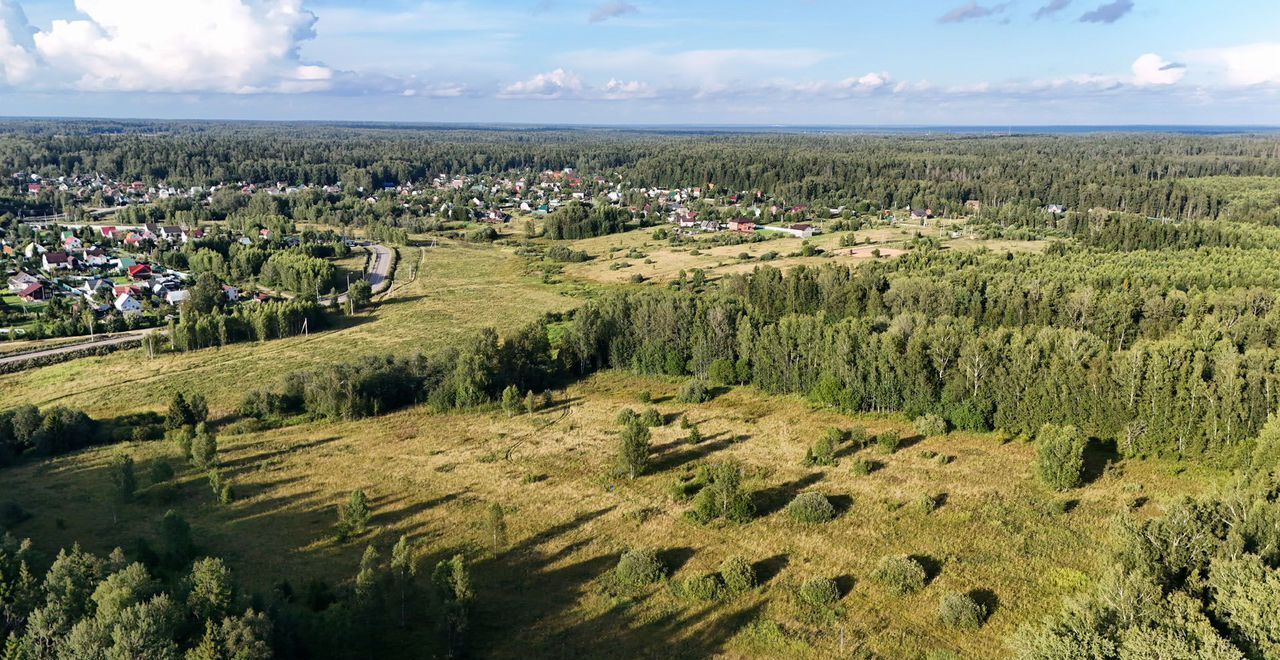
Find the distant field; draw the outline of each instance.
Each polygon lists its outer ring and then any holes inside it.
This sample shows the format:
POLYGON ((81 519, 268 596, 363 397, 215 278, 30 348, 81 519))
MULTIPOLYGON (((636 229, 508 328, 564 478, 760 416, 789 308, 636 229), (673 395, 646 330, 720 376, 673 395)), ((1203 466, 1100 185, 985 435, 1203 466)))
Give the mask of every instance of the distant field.
POLYGON ((982 245, 994 249, 1007 249, 1016 251, 1041 250, 1045 246, 1043 241, 985 241, 963 237, 952 240, 950 233, 959 221, 947 220, 943 230, 936 225, 928 228, 906 225, 896 228, 880 227, 853 232, 860 244, 855 247, 840 247, 841 238, 851 232, 820 234, 806 241, 824 253, 810 258, 797 256, 806 240, 789 237, 739 245, 709 247, 694 240, 675 248, 665 241, 651 238, 657 227, 570 242, 572 249, 585 251, 593 257, 591 261, 565 265, 565 273, 572 277, 604 283, 628 282, 633 275, 640 274, 648 280, 663 282, 676 279, 681 270, 703 269, 709 278, 750 271, 762 264, 784 269, 800 265, 816 265, 824 263, 856 263, 876 258, 871 251, 878 249, 882 259, 902 255, 904 246, 918 233, 940 239, 946 247, 968 249, 982 245), (762 261, 761 256, 774 251, 778 256, 770 261, 762 261), (633 249, 644 255, 638 259, 626 256, 633 249))
POLYGON ((932 649, 950 649, 971 657, 1001 656, 1002 641, 1016 626, 1057 608, 1064 597, 1087 589, 1097 572, 1111 518, 1127 510, 1153 516, 1169 497, 1203 491, 1220 479, 1213 472, 1156 462, 1113 463, 1092 485, 1064 496, 1048 493, 1033 479, 1033 447, 983 434, 923 439, 888 456, 871 447, 844 457, 836 468, 806 468, 800 463, 807 446, 829 426, 912 432, 899 418, 850 418, 809 408, 803 401, 739 389, 701 406, 671 401, 679 382, 606 372, 561 393, 552 411, 512 418, 498 412, 435 415, 419 408, 361 422, 318 424, 220 439, 222 457, 241 499, 225 509, 214 505, 203 476, 186 476, 173 503, 125 505, 114 525, 104 466, 117 450, 134 454, 144 476, 154 460, 178 463, 174 448, 161 442, 105 448, 10 469, 0 485, 0 501, 15 501, 35 515, 15 530, 48 550, 78 540, 99 552, 150 534, 167 506, 185 513, 204 551, 227 557, 249 588, 264 591, 283 576, 297 585, 314 576, 344 584, 352 578, 365 542, 388 546, 402 533, 424 544, 428 563, 461 549, 473 557, 478 607, 474 622, 477 656, 508 658, 552 655, 646 657, 727 655, 731 657, 832 657, 841 642, 889 657, 916 657, 932 649), (725 557, 736 554, 755 562, 765 584, 757 593, 716 605, 679 600, 663 586, 638 599, 616 599, 601 591, 600 579, 629 545, 660 549, 678 578, 714 570, 725 557), (699 525, 686 520, 667 492, 674 479, 702 461, 732 458, 742 464, 762 517, 746 525, 699 525), (651 473, 632 483, 611 478, 617 413, 623 406, 642 410, 634 392, 650 389, 669 421, 683 414, 699 424, 706 440, 690 446, 676 422, 654 430, 655 461, 651 473), (839 579, 844 615, 836 624, 813 627, 796 620, 789 593, 796 583, 815 574, 839 579), (945 590, 989 589, 996 605, 989 623, 977 632, 955 632, 935 625, 936 601, 945 590), (902 598, 889 595, 870 578, 876 564, 885 554, 923 555, 937 564, 937 574, 921 594, 902 598), (330 540, 336 504, 354 488, 366 489, 374 505, 374 528, 367 538, 339 546, 330 540), (830 495, 844 511, 834 522, 815 528, 796 527, 779 508, 804 489, 830 495), (512 549, 496 557, 485 549, 484 509, 492 501, 509 508, 512 549), (849 469, 857 456, 879 461, 884 467, 864 477, 849 469), (928 494, 945 502, 933 513, 920 512, 915 503, 928 494), (785 637, 764 635, 752 622, 781 622, 785 637), (946 466, 924 456, 926 450, 954 457, 946 466), (1055 512, 1055 500, 1079 501, 1068 513, 1055 512))
POLYGON ((428 351, 459 339, 486 325, 509 330, 551 311, 568 309, 579 303, 524 271, 524 261, 505 250, 462 244, 446 244, 430 249, 402 248, 402 271, 385 302, 353 319, 340 319, 337 329, 261 344, 241 344, 184 354, 166 354, 149 361, 141 350, 131 350, 0 377, 0 408, 25 403, 74 406, 103 417, 142 409, 161 410, 175 391, 205 393, 216 412, 229 412, 248 389, 274 382, 290 370, 363 355, 428 351))

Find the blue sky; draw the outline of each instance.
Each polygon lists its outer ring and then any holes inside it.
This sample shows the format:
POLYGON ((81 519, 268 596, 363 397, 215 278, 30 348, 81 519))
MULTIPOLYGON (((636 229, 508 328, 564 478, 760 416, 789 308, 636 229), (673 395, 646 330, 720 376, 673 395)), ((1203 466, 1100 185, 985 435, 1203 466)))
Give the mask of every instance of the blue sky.
POLYGON ((0 115, 545 123, 890 124, 1280 124, 1280 3, 1273 0, 686 0, 369 0, 0 0, 0 115))

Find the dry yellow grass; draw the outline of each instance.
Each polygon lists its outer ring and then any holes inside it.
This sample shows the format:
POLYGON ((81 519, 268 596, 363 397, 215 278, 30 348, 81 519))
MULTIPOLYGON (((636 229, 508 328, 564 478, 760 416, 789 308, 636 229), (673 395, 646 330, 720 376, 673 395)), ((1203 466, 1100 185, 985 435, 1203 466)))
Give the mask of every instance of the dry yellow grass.
POLYGON ((1051 513, 1053 499, 1032 477, 1032 447, 968 433, 925 439, 888 456, 867 448, 829 469, 801 465, 806 447, 830 426, 911 432, 906 422, 893 418, 854 419, 811 408, 801 400, 739 389, 699 406, 675 403, 676 381, 605 372, 559 393, 556 408, 532 416, 479 412, 438 415, 419 408, 358 422, 323 423, 220 439, 222 459, 240 497, 228 508, 215 505, 202 476, 184 476, 179 498, 171 504, 126 504, 113 524, 104 466, 117 450, 134 454, 144 475, 153 460, 177 462, 173 448, 159 442, 100 449, 7 470, 0 488, 0 501, 16 501, 36 515, 16 530, 49 549, 79 540, 98 552, 151 533, 167 505, 186 514, 204 551, 227 557, 248 587, 262 591, 283 576, 298 584, 313 576, 340 583, 351 579, 366 542, 386 548, 402 533, 421 542, 426 563, 462 550, 473 557, 478 600, 473 638, 482 657, 615 656, 830 657, 838 649, 842 629, 847 650, 859 645, 887 657, 914 657, 933 648, 949 648, 969 657, 1001 656, 1003 639, 1019 625, 1057 607, 1063 597, 1085 588, 1098 572, 1109 520, 1129 508, 1140 489, 1139 516, 1157 513, 1163 498, 1210 488, 1216 476, 1195 468, 1183 475, 1156 461, 1115 464, 1089 486, 1066 496, 1080 501, 1070 513, 1051 513), (637 600, 614 598, 601 588, 601 579, 630 545, 661 550, 679 578, 714 570, 730 554, 756 561, 765 583, 757 592, 714 606, 681 600, 662 587, 637 600), (747 525, 695 525, 667 495, 673 479, 701 461, 732 459, 743 465, 762 516, 747 525), (622 407, 643 408, 635 393, 649 389, 668 420, 685 413, 707 438, 691 446, 677 423, 653 430, 654 461, 650 472, 634 482, 613 478, 616 414, 622 407), (816 574, 840 579, 844 615, 836 625, 809 627, 793 619, 791 585, 816 574), (941 570, 921 594, 900 599, 886 593, 869 579, 881 556, 906 553, 928 556, 941 570), (998 603, 989 623, 977 632, 948 631, 935 624, 937 598, 945 590, 990 589, 998 603), (336 505, 355 488, 365 489, 374 504, 373 528, 366 537, 343 545, 331 541, 336 505), (845 509, 835 521, 818 527, 797 527, 779 507, 802 490, 821 490, 845 509), (494 557, 483 530, 484 508, 493 501, 508 507, 512 546, 494 557), (789 636, 785 642, 741 631, 753 620, 779 620, 789 636), (853 475, 849 465, 862 455, 885 464, 871 475, 853 475), (945 495, 945 504, 927 515, 913 505, 923 495, 945 495), (947 466, 924 457, 925 450, 955 457, 947 466))
POLYGON ((830 262, 852 264, 874 259, 873 250, 879 250, 881 258, 892 258, 903 254, 905 245, 918 233, 939 238, 949 249, 969 249, 984 246, 994 250, 1035 251, 1044 249, 1044 241, 985 241, 963 237, 952 239, 949 232, 956 221, 948 221, 942 225, 929 228, 902 226, 896 228, 880 227, 853 232, 860 244, 855 248, 841 247, 839 242, 848 232, 820 234, 808 240, 788 237, 747 244, 700 248, 695 241, 675 248, 664 240, 654 240, 652 235, 656 227, 570 242, 574 250, 583 250, 595 258, 590 261, 566 265, 564 271, 570 277, 582 280, 614 284, 628 281, 635 274, 643 275, 647 280, 665 282, 677 279, 679 272, 702 268, 711 278, 749 271, 763 264, 784 270, 799 265, 816 265, 830 262), (811 257, 787 256, 798 253, 806 242, 825 253, 811 257), (767 262, 760 261, 760 256, 770 252, 778 253, 779 257, 767 262), (641 258, 630 258, 626 255, 633 249, 643 254, 641 258), (741 254, 749 255, 750 259, 740 259, 741 254), (625 269, 614 267, 626 263, 625 269))

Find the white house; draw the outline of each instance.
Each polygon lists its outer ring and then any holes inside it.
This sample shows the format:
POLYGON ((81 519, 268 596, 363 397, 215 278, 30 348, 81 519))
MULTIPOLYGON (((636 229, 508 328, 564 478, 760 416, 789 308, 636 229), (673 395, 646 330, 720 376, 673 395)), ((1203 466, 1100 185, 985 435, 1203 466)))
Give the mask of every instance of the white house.
POLYGON ((125 293, 118 296, 115 301, 114 306, 117 310, 127 315, 140 313, 142 310, 142 305, 139 301, 129 294, 125 293))
POLYGON ((165 293, 165 301, 171 305, 177 306, 190 299, 190 292, 187 290, 173 290, 165 293))

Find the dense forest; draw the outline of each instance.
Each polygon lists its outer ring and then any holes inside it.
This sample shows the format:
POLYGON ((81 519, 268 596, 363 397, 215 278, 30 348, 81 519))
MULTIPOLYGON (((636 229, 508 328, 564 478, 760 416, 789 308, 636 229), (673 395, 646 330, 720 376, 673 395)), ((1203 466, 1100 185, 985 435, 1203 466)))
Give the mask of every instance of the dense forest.
MULTIPOLYGON (((0 169, 52 176, 101 173, 115 178, 180 186, 238 182, 346 185, 367 190, 436 176, 572 169, 601 174, 617 174, 631 186, 696 186, 741 191, 762 191, 790 204, 860 205, 865 209, 930 207, 938 211, 959 211, 968 200, 987 206, 1059 204, 1072 209, 1100 208, 1170 218, 1219 218, 1240 191, 1240 186, 1188 183, 1202 177, 1280 176, 1280 145, 1266 136, 1215 137, 1172 135, 1005 136, 793 134, 700 134, 610 130, 551 130, 451 129, 386 125, 305 126, 262 123, 46 122, 7 122, 0 130, 0 169)), ((1231 219, 1275 222, 1274 210, 1250 194, 1251 203, 1238 208, 1231 219)))

